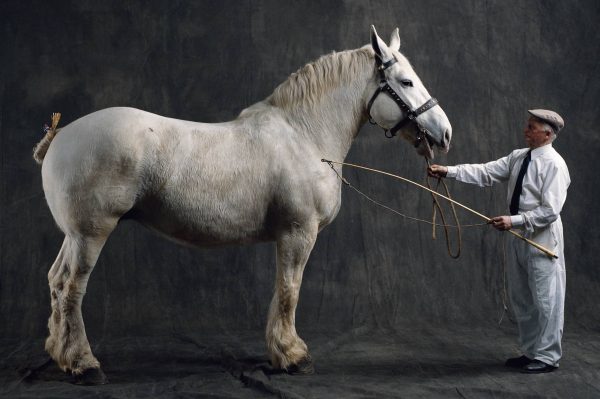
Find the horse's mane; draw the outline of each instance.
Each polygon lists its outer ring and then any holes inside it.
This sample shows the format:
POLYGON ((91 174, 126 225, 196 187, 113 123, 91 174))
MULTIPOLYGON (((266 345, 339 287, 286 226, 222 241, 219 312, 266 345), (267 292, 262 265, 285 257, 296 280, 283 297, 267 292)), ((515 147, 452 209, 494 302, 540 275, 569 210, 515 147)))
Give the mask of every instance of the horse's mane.
POLYGON ((298 106, 314 106, 326 91, 341 84, 348 84, 357 79, 359 74, 372 73, 374 52, 369 45, 358 49, 332 53, 322 56, 316 60, 307 64, 289 76, 287 80, 279 85, 268 99, 269 104, 286 109, 298 106))

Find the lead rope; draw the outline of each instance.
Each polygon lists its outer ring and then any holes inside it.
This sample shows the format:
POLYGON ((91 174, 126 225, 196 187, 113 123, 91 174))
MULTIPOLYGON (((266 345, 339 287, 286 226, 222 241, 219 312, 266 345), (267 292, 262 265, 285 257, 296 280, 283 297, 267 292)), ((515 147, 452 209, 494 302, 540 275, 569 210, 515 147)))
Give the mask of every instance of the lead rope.
MULTIPOLYGON (((448 227, 443 210, 437 198, 437 196, 430 192, 433 200, 432 211, 432 219, 433 223, 432 230, 432 239, 436 240, 436 228, 435 221, 437 214, 437 210, 439 210, 440 216, 444 230, 446 241, 447 250, 450 257, 457 260, 460 257, 462 244, 461 232, 461 227, 454 203, 450 202, 454 220, 456 224, 457 232, 457 249, 456 254, 453 254, 450 244, 450 240, 448 227)), ((441 182, 446 192, 446 197, 451 198, 449 190, 445 182, 440 178, 437 179, 436 189, 433 190, 430 184, 428 175, 426 175, 426 182, 428 189, 438 192, 439 186, 441 182)), ((428 159, 425 159, 427 165, 429 168, 430 164, 428 159)))

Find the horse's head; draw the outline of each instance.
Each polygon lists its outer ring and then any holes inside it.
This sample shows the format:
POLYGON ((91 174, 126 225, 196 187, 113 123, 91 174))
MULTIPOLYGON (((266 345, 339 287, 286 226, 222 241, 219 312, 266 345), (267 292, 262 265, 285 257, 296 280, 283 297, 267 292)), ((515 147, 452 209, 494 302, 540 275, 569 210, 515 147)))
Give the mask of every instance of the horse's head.
POLYGON ((387 130, 386 134, 394 135, 399 131, 404 138, 415 145, 418 153, 431 159, 433 155, 432 147, 436 145, 444 152, 448 151, 452 134, 452 127, 444 111, 430 95, 406 58, 399 52, 400 44, 400 39, 397 27, 392 34, 389 46, 378 36, 375 28, 371 25, 371 44, 375 53, 377 71, 373 80, 368 86, 366 95, 367 110, 371 121, 387 130))

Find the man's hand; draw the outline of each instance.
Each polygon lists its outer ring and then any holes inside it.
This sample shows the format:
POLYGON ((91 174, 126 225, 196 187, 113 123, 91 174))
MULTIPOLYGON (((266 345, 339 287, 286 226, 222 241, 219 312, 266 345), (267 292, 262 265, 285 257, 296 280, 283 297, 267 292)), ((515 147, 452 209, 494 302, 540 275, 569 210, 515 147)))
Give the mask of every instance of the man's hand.
POLYGON ((432 177, 439 178, 446 177, 448 169, 446 166, 439 165, 435 164, 432 164, 427 170, 429 176, 432 177))
POLYGON ((512 224, 510 216, 496 216, 498 217, 493 217, 488 223, 492 225, 495 228, 502 231, 509 230, 512 228, 512 224))

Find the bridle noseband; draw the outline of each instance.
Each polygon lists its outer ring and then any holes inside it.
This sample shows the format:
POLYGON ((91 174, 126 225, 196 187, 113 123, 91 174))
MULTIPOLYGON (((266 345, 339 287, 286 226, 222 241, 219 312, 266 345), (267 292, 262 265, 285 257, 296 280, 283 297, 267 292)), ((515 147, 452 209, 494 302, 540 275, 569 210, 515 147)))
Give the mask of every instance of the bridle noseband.
POLYGON ((389 84, 384 71, 398 61, 394 58, 384 63, 383 63, 380 57, 375 55, 377 69, 380 79, 379 86, 370 99, 367 108, 367 113, 369 118, 369 122, 373 124, 377 124, 373 119, 371 115, 371 108, 378 95, 383 92, 387 93, 401 109, 406 116, 399 120, 392 128, 388 129, 383 128, 385 132, 386 137, 391 138, 395 136, 397 132, 409 122, 414 121, 417 125, 419 132, 416 138, 415 147, 419 146, 421 142, 426 136, 427 132, 416 120, 417 116, 432 108, 438 104, 438 100, 432 97, 426 102, 415 110, 411 110, 410 106, 404 102, 396 92, 389 84))

